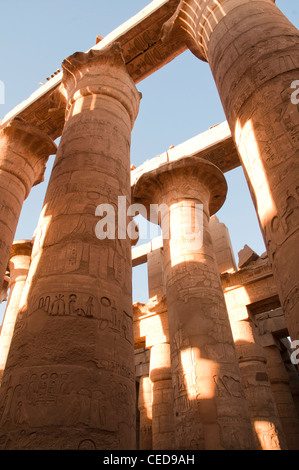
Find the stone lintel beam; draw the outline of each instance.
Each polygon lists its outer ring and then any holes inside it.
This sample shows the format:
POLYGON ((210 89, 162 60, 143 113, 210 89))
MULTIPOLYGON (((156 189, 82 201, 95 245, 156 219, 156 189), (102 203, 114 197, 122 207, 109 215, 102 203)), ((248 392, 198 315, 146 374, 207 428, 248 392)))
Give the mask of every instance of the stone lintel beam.
POLYGON ((259 330, 260 335, 265 335, 263 334, 269 333, 273 334, 277 339, 277 337, 284 338, 288 336, 288 332, 284 314, 281 307, 278 309, 269 311, 255 316, 259 330))
POLYGON ((139 179, 143 174, 156 169, 168 163, 189 157, 198 157, 209 161, 218 167, 224 173, 236 168, 240 166, 240 160, 229 128, 227 122, 223 122, 214 126, 202 133, 176 146, 172 146, 165 152, 145 162, 137 168, 132 169, 131 174, 131 181, 132 189, 137 184, 139 179))
POLYGON ((151 253, 157 249, 162 248, 163 246, 163 242, 162 237, 157 237, 150 242, 141 245, 132 249, 132 266, 134 267, 138 266, 147 262, 147 257, 149 253, 151 253))
POLYGON ((299 324, 298 311, 299 299, 298 252, 299 236, 298 213, 298 140, 299 130, 297 105, 292 100, 292 83, 298 79, 299 67, 299 41, 298 30, 270 0, 182 0, 175 14, 164 27, 164 38, 168 41, 175 36, 182 42, 185 37, 185 43, 198 58, 208 62, 235 142, 237 147, 258 217, 268 254, 271 261, 281 303, 286 316, 290 337, 294 340, 299 339, 299 324))
POLYGON ((168 318, 166 297, 157 300, 153 299, 147 303, 135 303, 133 306, 133 316, 134 340, 135 348, 139 348, 140 344, 144 344, 146 348, 150 348, 155 345, 168 342, 169 340, 168 318))
MULTIPOLYGON (((179 0, 155 0, 136 15, 109 34, 91 49, 100 50, 116 42, 121 43, 127 68, 135 83, 138 83, 171 61, 186 50, 186 45, 176 41, 161 42, 161 33, 163 25, 176 10, 179 0)), ((54 96, 54 106, 53 97, 57 92, 62 80, 62 72, 60 72, 35 92, 25 101, 15 108, 4 117, 4 122, 15 116, 19 116, 43 130, 54 140, 61 136, 64 124, 64 117, 63 106, 57 106, 57 96, 54 96)))

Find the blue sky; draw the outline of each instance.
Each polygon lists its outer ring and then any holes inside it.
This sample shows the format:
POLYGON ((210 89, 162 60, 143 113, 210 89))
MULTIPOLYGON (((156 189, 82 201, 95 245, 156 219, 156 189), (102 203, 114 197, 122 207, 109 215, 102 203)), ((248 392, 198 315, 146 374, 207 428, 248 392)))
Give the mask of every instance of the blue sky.
MULTIPOLYGON (((148 4, 150 0, 50 0, 0 0, 0 79, 5 85, 5 104, 0 104, 0 119, 39 87, 42 82, 61 66, 61 62, 68 56, 77 51, 86 51, 95 44, 97 35, 104 37, 114 29, 137 13, 148 4)), ((208 64, 201 62, 188 51, 160 70, 136 86, 143 95, 139 114, 132 135, 131 162, 136 166, 165 151, 172 145, 177 145, 189 139, 226 119, 218 95, 208 64)), ((241 168, 226 174, 229 189, 226 203, 217 215, 229 228, 235 256, 246 243, 260 255, 264 252, 265 248, 247 186, 241 168)), ((53 155, 49 160, 44 183, 32 189, 31 193, 24 205, 15 239, 31 239, 37 224, 53 162, 53 155)), ((133 270, 133 301, 147 301, 147 280, 146 265, 133 270)), ((296 27, 299 28, 299 0, 277 0, 277 5, 296 27)), ((0 322, 5 306, 4 302, 0 307, 0 322)))

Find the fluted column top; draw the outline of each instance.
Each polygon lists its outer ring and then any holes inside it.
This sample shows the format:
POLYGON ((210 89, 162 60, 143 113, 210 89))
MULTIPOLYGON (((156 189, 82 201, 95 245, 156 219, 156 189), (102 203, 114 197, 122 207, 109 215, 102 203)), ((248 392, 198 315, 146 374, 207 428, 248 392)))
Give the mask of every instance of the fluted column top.
POLYGON ((18 240, 14 242, 12 246, 10 256, 10 260, 15 257, 18 256, 31 256, 33 244, 33 240, 18 240))
POLYGON ((125 107, 131 119, 132 127, 138 114, 140 100, 142 96, 138 91, 133 80, 129 74, 126 66, 121 45, 117 42, 100 50, 91 50, 87 53, 77 52, 70 56, 62 62, 63 75, 62 82, 64 88, 67 101, 67 111, 76 99, 92 95, 104 95, 117 100, 125 107))
POLYGON ((145 205, 149 213, 149 206, 152 204, 160 204, 162 199, 167 193, 172 203, 180 202, 183 199, 198 199, 203 187, 208 191, 208 205, 210 216, 217 212, 221 208, 225 201, 227 192, 227 184, 224 176, 220 169, 210 162, 198 157, 194 156, 180 159, 163 165, 149 172, 143 173, 132 189, 132 196, 136 203, 140 202, 145 205))
POLYGON ((0 168, 11 172, 19 177, 24 183, 28 194, 31 188, 23 174, 24 169, 19 167, 19 163, 14 163, 14 155, 21 156, 34 171, 34 178, 33 185, 36 185, 43 181, 44 177, 45 166, 50 155, 56 154, 57 147, 53 140, 45 133, 35 126, 18 117, 15 117, 0 127, 0 168), (7 159, 7 151, 9 155, 7 159))
MULTIPOLYGON (((164 24, 162 34, 162 41, 166 43, 171 41, 175 38, 186 45, 196 57, 207 62, 207 50, 210 35, 220 22, 226 15, 228 11, 234 8, 238 8, 242 4, 247 3, 252 4, 252 0, 180 0, 177 9, 170 19, 164 24)), ((275 0, 263 0, 266 2, 275 3, 275 0)))

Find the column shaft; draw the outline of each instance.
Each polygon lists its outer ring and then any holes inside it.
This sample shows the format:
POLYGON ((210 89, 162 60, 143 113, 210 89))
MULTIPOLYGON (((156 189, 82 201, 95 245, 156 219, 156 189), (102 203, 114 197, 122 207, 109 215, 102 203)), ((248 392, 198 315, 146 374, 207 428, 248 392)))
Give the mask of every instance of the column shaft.
POLYGON ((262 346, 257 343, 257 334, 251 321, 246 320, 242 321, 236 321, 231 323, 241 375, 248 406, 257 448, 259 450, 282 450, 287 449, 286 440, 276 406, 266 368, 266 360, 264 351, 262 346))
POLYGON ((46 449, 134 449, 136 445, 136 401, 131 280, 131 242, 129 238, 118 240, 116 235, 101 241, 96 235, 96 209, 99 204, 106 203, 117 209, 118 196, 124 196, 130 204, 130 149, 131 131, 138 112, 140 96, 126 69, 120 46, 116 44, 108 49, 75 54, 63 62, 63 83, 68 102, 65 126, 50 180, 33 248, 32 261, 25 289, 25 298, 18 317, 0 393, 2 409, 0 420, 2 431, 10 438, 11 448, 46 449))
POLYGON ((10 280, 9 286, 10 288, 10 293, 2 324, 0 339, 0 383, 2 378, 3 373, 6 363, 8 353, 14 329, 21 298, 28 273, 31 260, 32 242, 30 241, 17 241, 13 245, 9 262, 10 280))
POLYGON ((273 265, 273 270, 290 335, 293 340, 299 339, 299 318, 298 314, 299 290, 298 260, 299 230, 298 155, 299 133, 298 106, 292 98, 295 82, 298 78, 299 70, 299 38, 298 31, 279 10, 272 0, 181 0, 176 14, 165 26, 165 41, 170 33, 182 35, 189 47, 196 56, 208 62, 211 68, 231 131, 237 147, 257 212, 269 256, 273 265))
POLYGON ((171 361, 174 395, 174 407, 176 442, 176 449, 247 449, 254 448, 254 441, 235 351, 233 340, 211 238, 209 231, 209 216, 217 211, 224 202, 227 189, 224 177, 218 168, 206 161, 193 157, 168 164, 141 176, 134 190, 135 199, 147 205, 158 203, 169 209, 161 214, 161 225, 163 234, 164 266, 171 352, 171 361))
POLYGON ((153 450, 173 450, 175 442, 174 439, 174 423, 173 392, 171 370, 170 343, 164 343, 162 344, 157 344, 151 348, 150 365, 150 377, 152 384, 152 395, 153 399, 152 404, 152 423, 153 445, 153 450))
POLYGON ((14 118, 6 124, 0 127, 0 241, 0 287, 1 287, 8 264, 11 249, 23 203, 27 197, 33 185, 40 183, 42 181, 46 163, 50 154, 56 153, 56 146, 50 138, 40 130, 29 124, 19 118, 14 118))

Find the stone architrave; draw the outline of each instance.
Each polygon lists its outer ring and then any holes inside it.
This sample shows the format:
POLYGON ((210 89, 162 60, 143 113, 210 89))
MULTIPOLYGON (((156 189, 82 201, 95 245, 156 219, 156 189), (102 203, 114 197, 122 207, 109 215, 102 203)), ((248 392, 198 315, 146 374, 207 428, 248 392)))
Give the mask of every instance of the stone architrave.
POLYGON ((117 216, 118 196, 124 196, 129 206, 131 202, 130 171, 130 152, 131 132, 139 109, 140 95, 127 71, 120 46, 116 43, 107 49, 74 54, 63 62, 63 83, 67 101, 65 126, 51 176, 33 247, 32 261, 0 390, 0 427, 11 449, 134 449, 136 445, 136 401, 132 307, 132 291, 131 242, 130 238, 118 239, 118 234, 110 233, 111 239, 100 240, 96 235, 96 227, 100 219, 95 214, 99 205, 108 203, 114 207, 117 216))
POLYGON ((20 240, 13 243, 9 261, 10 282, 9 283, 10 293, 2 324, 0 339, 0 383, 1 381, 13 333, 19 306, 25 283, 27 278, 31 260, 32 244, 32 240, 20 240))
POLYGON ((6 124, 0 127, 0 286, 2 285, 7 267, 14 238, 21 211, 24 201, 28 196, 31 190, 32 186, 36 185, 43 181, 45 168, 49 155, 56 153, 57 147, 50 137, 39 129, 19 118, 14 118, 6 124))
POLYGON ((165 165, 142 175, 136 184, 133 192, 135 201, 143 203, 148 209, 148 219, 154 209, 161 214, 156 217, 162 227, 164 256, 164 271, 168 312, 172 375, 174 395, 174 424, 176 436, 175 449, 255 449, 254 441, 247 406, 241 381, 235 349, 209 229, 209 219, 222 205, 226 197, 227 187, 223 174, 215 165, 196 157, 189 157, 165 165))
POLYGON ((299 318, 298 314, 299 296, 299 250, 299 189, 298 185, 299 119, 297 100, 293 100, 294 86, 299 76, 299 38, 298 31, 271 0, 181 0, 175 14, 164 26, 163 41, 169 41, 174 34, 179 41, 183 40, 197 57, 209 63, 242 164, 256 209, 278 289, 281 303, 284 310, 289 331, 292 340, 299 340, 299 318))

